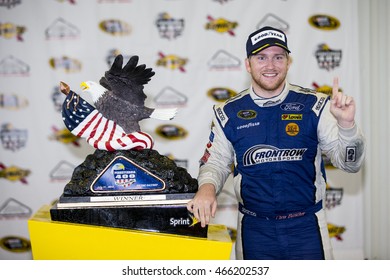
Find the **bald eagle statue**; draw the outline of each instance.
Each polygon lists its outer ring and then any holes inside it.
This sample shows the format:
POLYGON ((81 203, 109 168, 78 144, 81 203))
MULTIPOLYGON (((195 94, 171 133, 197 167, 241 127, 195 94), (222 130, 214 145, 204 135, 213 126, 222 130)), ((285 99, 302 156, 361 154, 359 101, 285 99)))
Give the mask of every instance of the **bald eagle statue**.
POLYGON ((142 132, 139 125, 139 121, 147 118, 151 118, 163 120, 171 120, 176 114, 177 108, 161 109, 149 108, 144 105, 146 96, 143 90, 145 85, 155 73, 144 65, 138 65, 138 56, 134 56, 130 58, 126 65, 122 68, 123 60, 123 55, 118 55, 115 59, 111 67, 100 80, 100 84, 92 81, 88 81, 81 83, 81 88, 86 92, 90 94, 94 103, 95 107, 90 104, 79 95, 70 89, 68 85, 63 82, 60 83, 60 89, 67 96, 64 101, 62 107, 62 114, 64 123, 71 133, 79 137, 85 138, 88 143, 96 149, 108 151, 153 148, 153 140, 151 136, 145 132, 142 132))
POLYGON ((146 96, 143 90, 145 85, 149 82, 154 73, 151 68, 146 68, 145 64, 138 65, 138 56, 132 56, 122 69, 123 61, 123 55, 118 55, 115 59, 111 67, 100 80, 100 84, 92 81, 86 81, 81 84, 83 91, 90 94, 96 108, 103 116, 121 126, 126 133, 130 133, 140 131, 139 121, 144 119, 151 118, 162 120, 168 120, 173 119, 177 112, 177 108, 161 109, 149 108, 145 106, 145 102, 146 96))

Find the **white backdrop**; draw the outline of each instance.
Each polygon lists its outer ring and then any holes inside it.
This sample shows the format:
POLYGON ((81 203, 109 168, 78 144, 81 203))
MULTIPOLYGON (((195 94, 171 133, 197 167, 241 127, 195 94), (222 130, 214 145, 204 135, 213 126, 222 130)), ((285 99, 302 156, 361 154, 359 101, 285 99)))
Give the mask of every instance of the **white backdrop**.
MULTIPOLYGON (((86 155, 94 151, 84 141, 70 138, 65 129, 57 106, 64 98, 57 89, 60 80, 68 83, 74 91, 80 93, 80 82, 87 80, 98 80, 109 67, 113 55, 121 52, 124 56, 139 55, 141 63, 153 68, 156 74, 145 88, 148 105, 155 107, 178 106, 178 116, 170 122, 150 120, 141 122, 141 128, 154 136, 156 150, 171 157, 188 170, 193 177, 197 177, 198 163, 208 139, 212 107, 227 91, 238 92, 248 87, 249 79, 244 67, 246 37, 255 29, 265 25, 273 25, 287 32, 293 59, 288 81, 310 88, 328 89, 334 76, 339 76, 341 89, 357 99, 359 120, 360 94, 357 80, 359 76, 357 6, 356 1, 312 0, 199 0, 195 1, 175 0, 87 0, 81 1, 0 1, 0 124, 1 128, 0 167, 0 259, 32 259, 31 252, 23 249, 29 241, 27 219, 44 204, 49 204, 60 195, 74 168, 84 160, 86 155)), ((363 259, 362 190, 362 176, 328 168, 329 197, 328 208, 329 226, 337 259, 363 259)), ((214 223, 224 223, 234 231, 236 210, 233 194, 228 183, 221 197, 219 211, 214 223)))

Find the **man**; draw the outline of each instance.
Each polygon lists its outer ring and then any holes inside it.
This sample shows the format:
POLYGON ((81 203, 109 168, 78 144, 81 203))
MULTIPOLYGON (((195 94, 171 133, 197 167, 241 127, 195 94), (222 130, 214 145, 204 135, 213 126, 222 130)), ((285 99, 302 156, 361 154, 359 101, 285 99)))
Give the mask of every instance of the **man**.
POLYGON ((338 91, 338 79, 334 79, 332 99, 324 94, 289 84, 286 79, 290 63, 289 51, 286 35, 280 30, 270 27, 265 27, 250 34, 246 43, 247 57, 245 63, 247 72, 252 76, 250 87, 224 103, 214 107, 214 116, 209 141, 204 155, 201 160, 198 179, 199 188, 197 193, 187 206, 204 227, 215 214, 217 207, 216 196, 221 190, 234 165, 233 178, 234 189, 239 203, 239 210, 236 255, 237 259, 333 259, 332 251, 323 204, 326 186, 322 157, 323 153, 330 159, 333 165, 348 172, 357 172, 361 167, 364 157, 364 138, 355 122, 355 102, 353 98, 338 91))

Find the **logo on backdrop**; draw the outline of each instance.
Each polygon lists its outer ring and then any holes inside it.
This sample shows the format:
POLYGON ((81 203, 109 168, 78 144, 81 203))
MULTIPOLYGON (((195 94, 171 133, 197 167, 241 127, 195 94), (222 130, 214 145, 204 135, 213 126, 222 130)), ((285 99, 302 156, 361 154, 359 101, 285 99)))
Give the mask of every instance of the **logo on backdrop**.
POLYGON ((55 140, 60 142, 64 144, 72 144, 77 147, 81 146, 80 145, 79 142, 80 138, 72 134, 67 128, 61 129, 61 130, 54 126, 52 127, 53 133, 49 138, 51 140, 55 140))
POLYGON ((15 110, 21 109, 27 107, 28 105, 28 101, 26 98, 19 96, 15 94, 8 94, 0 93, 0 109, 15 110))
POLYGON ((51 96, 52 101, 54 106, 55 111, 57 112, 61 112, 62 108, 62 104, 65 98, 65 95, 60 92, 59 86, 55 86, 53 89, 51 96))
MULTIPOLYGON (((321 86, 315 82, 313 82, 312 85, 316 92, 320 92, 325 94, 329 96, 332 96, 332 87, 328 85, 323 85, 321 86)), ((339 90, 339 91, 343 91, 340 87, 339 90)))
POLYGON ((188 60, 189 59, 183 58, 178 57, 180 56, 172 55, 165 55, 161 52, 158 53, 158 54, 160 58, 157 60, 156 64, 157 66, 161 66, 172 70, 177 70, 177 69, 181 72, 186 72, 185 68, 183 67, 187 64, 188 60))
POLYGON ((214 0, 212 1, 217 2, 221 4, 224 4, 229 2, 233 0, 214 0))
POLYGON ((216 88, 212 88, 207 91, 207 96, 213 99, 214 101, 221 102, 228 100, 228 99, 237 95, 237 92, 229 88, 223 87, 214 87, 216 88))
POLYGON ((315 56, 317 60, 318 65, 320 69, 325 69, 329 71, 335 69, 335 68, 340 66, 342 55, 342 51, 340 50, 336 50, 330 49, 328 45, 324 44, 320 44, 315 52, 315 56))
POLYGON ((208 64, 210 70, 240 70, 241 60, 229 53, 224 50, 218 50, 212 57, 209 61, 208 64))
POLYGON ((49 61, 49 65, 54 69, 62 69, 67 73, 71 73, 80 72, 82 67, 82 63, 79 60, 71 58, 67 56, 61 56, 63 57, 55 58, 50 58, 49 61))
POLYGON ((343 190, 342 188, 330 187, 327 183, 325 195, 325 207, 330 210, 330 209, 334 208, 339 205, 341 205, 343 194, 343 190))
POLYGON ((13 198, 9 198, 8 200, 3 203, 0 207, 0 219, 5 219, 22 218, 22 219, 26 218, 30 218, 32 212, 31 208, 30 208, 22 203, 13 198))
POLYGON ((188 160, 184 159, 179 159, 175 158, 172 154, 168 154, 164 155, 167 156, 167 157, 175 162, 177 166, 187 169, 188 169, 188 160))
POLYGON ((168 86, 161 90, 154 99, 154 101, 157 105, 162 106, 182 107, 186 105, 188 100, 188 98, 183 94, 173 88, 168 86))
POLYGON ((335 30, 339 28, 340 26, 340 22, 337 18, 327 15, 319 14, 311 16, 308 20, 310 25, 315 28, 317 29, 324 30, 335 30))
POLYGON ((227 33, 232 36, 235 36, 235 34, 233 30, 238 26, 238 23, 229 21, 223 18, 219 18, 215 19, 213 17, 209 16, 207 16, 207 18, 209 22, 205 24, 205 29, 208 30, 213 30, 219 33, 227 33))
POLYGON ((111 67, 117 55, 122 54, 123 58, 123 61, 127 61, 129 60, 131 56, 129 55, 125 55, 121 53, 118 49, 111 49, 108 54, 106 58, 106 60, 108 67, 111 67))
POLYGON ((161 125, 156 128, 156 134, 163 138, 170 140, 177 140, 185 138, 188 134, 188 132, 183 128, 179 126, 170 124, 165 124, 167 125, 161 125))
POLYGON ((14 152, 26 146, 26 144, 28 136, 27 129, 17 129, 13 128, 12 124, 8 123, 6 123, 1 125, 0 132, 0 138, 2 145, 4 149, 13 151, 14 152))
POLYGON ((164 12, 159 14, 157 19, 155 23, 161 38, 165 38, 169 40, 175 39, 180 36, 181 36, 184 29, 185 23, 184 19, 176 19, 171 17, 168 13, 164 12))
POLYGON ((55 20, 45 31, 45 35, 47 40, 56 39, 74 39, 79 37, 80 33, 80 31, 76 26, 60 17, 55 20))
POLYGON ((123 21, 114 19, 108 19, 110 20, 105 20, 100 22, 99 24, 99 28, 104 32, 110 35, 115 36, 126 36, 130 34, 131 32, 131 28, 129 24, 123 21))
POLYGON ((337 240, 341 241, 343 240, 342 235, 346 230, 346 228, 342 226, 337 226, 333 224, 328 223, 328 225, 327 225, 330 238, 335 238, 337 240))
POLYGON ((30 241, 24 238, 16 236, 7 236, 0 239, 0 247, 4 249, 5 250, 16 253, 26 252, 31 250, 31 245, 30 241))
POLYGON ((29 65, 28 65, 22 61, 10 55, 0 61, 0 76, 28 76, 30 71, 30 69, 29 65))
POLYGON ((21 183, 26 184, 28 183, 26 179, 26 177, 30 175, 31 171, 29 170, 20 168, 16 166, 9 166, 9 167, 2 163, 0 163, 0 177, 12 182, 20 181, 21 183))
POLYGON ((73 172, 76 166, 75 166, 70 163, 66 161, 62 160, 53 168, 49 175, 52 181, 61 181, 70 180, 72 177, 73 172))
POLYGON ((2 38, 9 39, 16 38, 16 40, 20 42, 23 41, 23 37, 22 36, 25 31, 26 31, 26 27, 16 25, 10 22, 8 22, 0 24, 0 35, 2 38))
POLYGON ((16 7, 16 6, 21 4, 21 0, 7 0, 5 1, 0 1, 0 7, 5 7, 9 9, 16 7))
POLYGON ((54 69, 61 69, 65 71, 65 73, 73 73, 80 72, 82 68, 82 64, 79 60, 71 58, 67 56, 61 56, 63 57, 55 58, 50 58, 49 61, 49 65, 54 69))
POLYGON ((258 29, 259 29, 266 26, 271 26, 275 28, 279 29, 287 33, 289 29, 289 24, 285 21, 277 16, 273 14, 270 13, 266 15, 263 18, 256 27, 258 29))

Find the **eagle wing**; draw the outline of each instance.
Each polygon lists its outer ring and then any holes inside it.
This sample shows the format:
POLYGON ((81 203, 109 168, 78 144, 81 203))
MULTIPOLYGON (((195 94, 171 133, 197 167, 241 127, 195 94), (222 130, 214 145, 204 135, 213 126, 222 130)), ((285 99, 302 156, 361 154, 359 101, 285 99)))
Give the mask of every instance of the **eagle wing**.
POLYGON ((147 84, 155 73, 151 68, 146 68, 145 64, 138 65, 139 56, 132 56, 123 68, 123 55, 118 55, 115 59, 111 67, 100 80, 99 83, 104 87, 112 91, 112 93, 121 99, 130 102, 135 105, 143 106, 146 96, 143 90, 145 84, 147 84))

